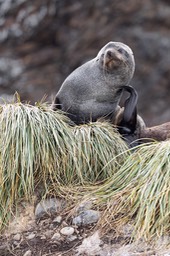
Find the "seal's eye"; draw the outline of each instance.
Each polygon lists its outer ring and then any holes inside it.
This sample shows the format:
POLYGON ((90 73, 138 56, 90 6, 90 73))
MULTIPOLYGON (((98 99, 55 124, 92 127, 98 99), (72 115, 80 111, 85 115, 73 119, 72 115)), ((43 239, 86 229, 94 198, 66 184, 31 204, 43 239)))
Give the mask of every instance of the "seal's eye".
POLYGON ((129 55, 128 52, 122 48, 119 48, 118 51, 119 53, 124 54, 128 59, 129 55))
POLYGON ((119 48, 118 51, 120 53, 124 53, 124 50, 121 48, 119 48))

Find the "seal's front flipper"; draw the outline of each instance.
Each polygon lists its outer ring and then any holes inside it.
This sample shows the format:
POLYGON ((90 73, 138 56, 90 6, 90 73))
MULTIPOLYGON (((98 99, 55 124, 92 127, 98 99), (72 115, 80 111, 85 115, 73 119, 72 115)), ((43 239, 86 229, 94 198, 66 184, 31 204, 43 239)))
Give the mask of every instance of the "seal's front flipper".
POLYGON ((132 87, 130 86, 123 86, 123 89, 126 91, 130 93, 130 95, 126 100, 124 106, 123 120, 121 120, 125 123, 126 123, 130 122, 135 116, 135 112, 137 116, 137 112, 136 109, 138 97, 137 91, 132 87))
POLYGON ((136 108, 137 105, 138 95, 136 91, 133 87, 129 86, 123 86, 123 89, 129 92, 130 94, 130 96, 125 100, 124 107, 120 109, 116 117, 116 123, 115 123, 117 127, 119 132, 130 146, 130 143, 137 139, 136 132, 138 124, 137 107, 136 108))
POLYGON ((120 120, 119 120, 117 124, 119 132, 124 136, 125 135, 127 135, 134 134, 137 128, 137 110, 136 106, 133 110, 133 113, 131 113, 131 116, 128 116, 128 120, 125 115, 126 114, 125 112, 125 108, 122 113, 122 117, 121 118, 119 117, 120 120))

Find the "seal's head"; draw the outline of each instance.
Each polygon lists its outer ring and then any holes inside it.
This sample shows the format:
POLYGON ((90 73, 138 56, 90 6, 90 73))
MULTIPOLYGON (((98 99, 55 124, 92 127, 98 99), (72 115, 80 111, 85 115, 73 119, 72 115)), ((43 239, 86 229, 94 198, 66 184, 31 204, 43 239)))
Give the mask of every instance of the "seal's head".
POLYGON ((96 58, 96 61, 98 61, 100 66, 105 72, 105 74, 111 74, 109 75, 114 76, 118 75, 121 79, 122 83, 124 80, 124 85, 130 84, 129 83, 133 76, 135 68, 135 63, 133 53, 130 47, 120 42, 110 42, 104 46, 99 52, 96 58))

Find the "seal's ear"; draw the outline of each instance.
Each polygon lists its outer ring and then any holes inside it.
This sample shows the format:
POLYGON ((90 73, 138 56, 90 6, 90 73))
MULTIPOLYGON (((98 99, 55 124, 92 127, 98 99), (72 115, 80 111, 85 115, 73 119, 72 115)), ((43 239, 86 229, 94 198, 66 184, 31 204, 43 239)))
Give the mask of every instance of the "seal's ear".
POLYGON ((117 124, 119 131, 122 135, 127 134, 132 134, 135 132, 137 124, 137 111, 136 104, 137 106, 138 95, 136 91, 133 87, 129 86, 123 86, 124 90, 128 91, 130 94, 130 95, 126 100, 124 105, 124 109, 121 114, 117 123, 117 124))
POLYGON ((58 99, 57 94, 52 105, 52 110, 54 110, 61 109, 61 104, 59 98, 58 99))

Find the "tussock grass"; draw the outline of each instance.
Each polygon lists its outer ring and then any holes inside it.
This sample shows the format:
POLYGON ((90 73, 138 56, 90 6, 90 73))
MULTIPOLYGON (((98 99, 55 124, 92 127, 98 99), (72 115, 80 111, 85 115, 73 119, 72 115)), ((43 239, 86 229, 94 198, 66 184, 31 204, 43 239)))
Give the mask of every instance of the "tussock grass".
POLYGON ((45 105, 41 104, 36 106, 32 106, 18 102, 14 104, 6 104, 1 106, 0 117, 0 173, 1 171, 0 180, 1 184, 0 189, 0 210, 1 226, 7 217, 11 213, 14 203, 21 198, 29 199, 33 194, 35 188, 39 183, 43 183, 47 190, 47 183, 49 179, 53 179, 53 173, 61 166, 62 156, 68 154, 71 137, 71 129, 68 124, 69 120, 61 113, 52 111, 45 105))
POLYGON ((104 211, 99 225, 107 230, 121 226, 129 221, 134 223, 134 234, 135 238, 145 237, 148 239, 156 235, 166 235, 170 230, 170 187, 169 183, 170 175, 170 141, 149 143, 134 148, 130 151, 115 129, 109 124, 105 122, 99 122, 78 126, 74 126, 72 122, 60 111, 53 111, 45 104, 37 104, 33 106, 19 102, 12 104, 5 104, 0 107, 0 229, 5 225, 11 216, 19 200, 23 199, 30 200, 39 184, 43 187, 43 194, 48 195, 61 196, 70 201, 68 208, 72 209, 77 202, 93 200, 93 205, 104 211))
POLYGON ((67 171, 65 172, 62 170, 59 176, 68 184, 95 184, 111 177, 118 170, 125 160, 129 153, 127 146, 118 133, 109 123, 105 122, 96 122, 79 126, 73 127, 73 136, 75 140, 72 153, 68 155, 68 160, 64 161, 68 166, 69 164, 70 168, 62 168, 67 171))
POLYGON ((140 146, 129 156, 124 164, 110 181, 96 191, 96 196, 102 206, 103 202, 105 210, 101 225, 107 229, 112 228, 108 225, 118 226, 119 227, 132 220, 134 224, 134 234, 135 239, 143 237, 150 239, 155 236, 167 235, 170 230, 170 185, 169 181, 170 177, 170 141, 166 141, 164 142, 156 142, 140 146), (105 195, 103 200, 102 195, 105 195))
POLYGON ((26 104, 22 104, 18 98, 18 103, 9 104, 5 104, 0 107, 0 228, 7 222, 19 200, 24 199, 29 200, 38 186, 43 187, 43 193, 47 195, 64 195, 70 192, 70 190, 76 186, 85 190, 89 186, 98 182, 102 182, 113 175, 125 160, 128 154, 127 146, 113 127, 106 123, 95 123, 78 127, 74 127, 73 123, 60 111, 53 111, 45 104, 40 103, 33 106, 26 104), (61 194, 61 190, 66 193, 61 194), (115 161, 112 160, 115 156, 115 161))

